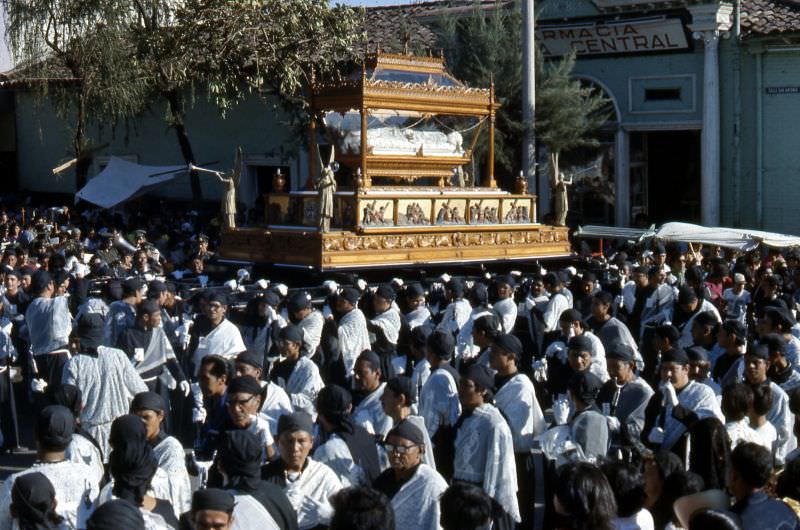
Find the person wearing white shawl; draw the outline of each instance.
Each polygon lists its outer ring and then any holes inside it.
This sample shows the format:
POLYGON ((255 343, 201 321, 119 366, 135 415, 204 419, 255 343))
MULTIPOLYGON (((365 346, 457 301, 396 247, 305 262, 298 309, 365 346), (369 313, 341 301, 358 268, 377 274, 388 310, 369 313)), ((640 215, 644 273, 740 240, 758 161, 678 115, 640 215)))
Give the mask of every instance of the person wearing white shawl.
POLYGON ((426 428, 424 418, 413 414, 411 407, 417 403, 417 390, 411 378, 404 376, 397 376, 387 381, 381 400, 384 412, 392 419, 394 429, 402 422, 407 422, 415 426, 423 436, 423 444, 427 449, 423 455, 423 462, 431 468, 436 469, 431 440, 426 428))
POLYGON ((513 437, 518 484, 518 502, 524 527, 528 527, 527 523, 533 521, 533 505, 530 501, 533 497, 532 482, 529 478, 533 463, 530 455, 534 438, 545 431, 547 426, 532 383, 526 375, 519 372, 517 364, 522 357, 523 349, 522 343, 515 335, 501 334, 495 337, 489 351, 490 367, 497 371, 495 378, 496 393, 495 404, 507 421, 513 437))
POLYGON ((272 331, 274 326, 281 328, 288 324, 286 321, 276 310, 280 302, 280 297, 275 293, 271 291, 258 295, 253 302, 257 305, 254 309, 256 314, 252 316, 252 320, 251 325, 243 327, 242 333, 244 341, 247 347, 247 351, 263 358, 267 355, 271 348, 272 344, 272 331))
POLYGON ((208 298, 204 311, 211 327, 210 331, 203 336, 198 336, 197 345, 191 355, 196 377, 203 357, 212 354, 230 359, 247 349, 237 326, 225 318, 226 314, 228 301, 226 295, 221 292, 213 292, 208 298))
POLYGON ((354 422, 351 415, 352 405, 352 396, 346 389, 332 383, 321 390, 317 398, 317 423, 320 428, 319 437, 319 444, 313 455, 314 460, 329 465, 337 475, 345 487, 370 485, 381 471, 378 450, 374 436, 361 426, 354 422))
POLYGON ((65 366, 62 375, 62 384, 71 384, 81 390, 83 406, 80 417, 81 425, 99 443, 104 458, 107 459, 109 454, 108 441, 111 425, 115 418, 126 413, 133 398, 138 393, 148 391, 147 386, 136 371, 125 353, 118 349, 102 347, 103 333, 103 320, 100 315, 90 313, 85 315, 78 321, 77 340, 71 344, 74 355, 65 366))
POLYGON ((394 304, 396 293, 392 287, 384 284, 378 287, 372 298, 372 303, 375 317, 367 321, 367 328, 370 333, 371 345, 372 350, 380 356, 385 357, 389 360, 393 359, 396 354, 402 323, 402 319, 399 311, 394 304))
POLYGON ((177 514, 182 514, 190 509, 192 488, 186 465, 184 448, 176 438, 166 435, 162 429, 165 409, 162 397, 154 392, 143 392, 135 396, 131 406, 131 413, 141 418, 145 425, 147 441, 151 446, 158 463, 158 467, 166 473, 170 484, 169 491, 174 492, 173 498, 175 503, 174 507, 177 514))
POLYGON ((497 503, 498 508, 493 517, 493 528, 498 530, 513 529, 521 520, 517 496, 517 478, 512 435, 507 423, 498 409, 490 403, 493 396, 494 378, 490 369, 481 365, 471 365, 463 375, 459 383, 459 398, 464 411, 456 424, 456 434, 454 446, 453 481, 460 481, 478 485, 497 503))
POLYGON ((417 397, 430 376, 431 372, 430 364, 427 359, 426 348, 427 341, 432 331, 431 327, 426 325, 422 326, 418 326, 412 330, 408 350, 405 374, 409 376, 412 380, 416 389, 417 397))
POLYGON ((459 330, 456 339, 456 365, 459 369, 462 363, 472 359, 480 353, 480 348, 474 344, 473 337, 473 327, 477 319, 489 315, 496 315, 488 301, 488 291, 485 285, 481 284, 474 285, 469 294, 469 302, 472 308, 468 319, 459 330))
POLYGON ((425 454, 429 450, 425 434, 412 422, 405 420, 400 422, 389 432, 384 446, 388 454, 391 467, 379 475, 373 484, 374 488, 384 494, 390 499, 395 515, 395 527, 401 529, 439 530, 440 508, 439 498, 447 488, 447 484, 443 477, 422 461, 425 454))
POLYGON ((436 329, 449 332, 453 334, 458 334, 461 329, 468 321, 472 311, 472 307, 468 301, 464 299, 465 291, 465 287, 462 281, 458 279, 450 279, 445 286, 445 293, 446 297, 450 302, 444 311, 444 314, 436 329))
POLYGON ((431 317, 431 313, 426 304, 425 291, 419 283, 407 284, 405 288, 405 295, 408 312, 403 315, 406 324, 412 332, 417 327, 425 325, 429 323, 431 317))
POLYGON ((277 422, 280 415, 292 413, 293 409, 290 398, 284 389, 274 382, 262 380, 263 367, 262 356, 258 356, 248 352, 243 352, 237 356, 235 363, 235 371, 237 376, 251 376, 262 386, 260 415, 267 419, 272 436, 277 436, 277 422))
POLYGON ((381 383, 381 361, 377 354, 371 351, 364 351, 358 358, 355 364, 353 380, 357 398, 352 415, 354 423, 360 425, 372 434, 384 437, 392 427, 392 420, 384 413, 381 403, 381 399, 386 383, 381 383))
POLYGON ((551 294, 543 313, 544 329, 544 333, 550 333, 558 331, 559 319, 563 312, 572 307, 571 301, 567 296, 560 277, 554 272, 547 273, 543 279, 544 287, 551 294))
POLYGON ((316 461, 309 457, 313 444, 313 423, 311 417, 304 412, 299 411, 291 414, 280 416, 278 428, 278 443, 280 458, 262 467, 262 479, 278 485, 284 490, 297 515, 299 530, 304 530, 329 523, 333 514, 333 509, 330 503, 330 497, 344 487, 334 471, 327 465, 316 461))
POLYGON ((353 288, 343 288, 338 295, 336 301, 336 312, 340 317, 338 323, 338 342, 346 376, 351 377, 356 359, 363 351, 370 349, 369 335, 365 316, 357 306, 360 296, 359 291, 353 288))
POLYGON ((284 389, 289 396, 292 408, 296 410, 303 410, 313 416, 315 412, 314 405, 317 393, 325 386, 315 363, 306 356, 301 356, 303 341, 303 332, 298 326, 288 325, 281 329, 279 336, 279 347, 283 360, 274 366, 270 375, 271 380, 284 389))
POLYGON ((709 386, 693 381, 689 377, 689 358, 683 349, 671 349, 661 353, 661 360, 659 368, 662 383, 649 401, 645 414, 645 425, 643 436, 651 447, 663 450, 670 450, 680 456, 687 454, 682 435, 687 432, 687 426, 698 420, 714 416, 724 423, 724 419, 714 392, 709 386))
POLYGON ((591 313, 590 317, 586 319, 586 325, 600 340, 607 351, 612 344, 623 343, 633 351, 637 367, 641 370, 644 365, 637 343, 627 326, 619 320, 611 315, 614 296, 607 291, 599 291, 592 296, 591 313))
POLYGON ((324 318, 321 312, 313 308, 311 302, 311 296, 305 291, 301 291, 292 294, 287 301, 287 311, 291 321, 295 323, 303 332, 303 356, 314 357, 320 344, 324 323, 324 318))
POLYGON ((448 443, 452 446, 452 429, 458 418, 461 410, 458 395, 458 389, 457 382, 460 376, 450 364, 455 348, 455 342, 452 335, 447 331, 435 330, 428 338, 426 347, 427 351, 427 359, 431 366, 431 375, 421 390, 419 398, 419 411, 425 422, 426 429, 432 439, 436 453, 437 468, 446 479, 452 477, 452 456, 448 450, 448 443))
POLYGON ((516 322, 518 311, 518 307, 514 297, 514 290, 516 282, 511 274, 506 276, 499 276, 495 279, 495 283, 498 299, 493 305, 495 312, 500 316, 503 333, 511 333, 514 329, 516 322))

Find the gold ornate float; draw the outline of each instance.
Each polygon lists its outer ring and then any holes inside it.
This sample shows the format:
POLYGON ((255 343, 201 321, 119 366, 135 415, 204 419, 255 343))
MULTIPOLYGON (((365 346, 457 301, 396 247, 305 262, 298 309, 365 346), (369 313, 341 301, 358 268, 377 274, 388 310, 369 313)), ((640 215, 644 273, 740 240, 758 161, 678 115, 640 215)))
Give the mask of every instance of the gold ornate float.
POLYGON ((536 220, 536 197, 527 193, 525 182, 519 179, 514 194, 498 188, 494 178, 494 124, 497 107, 493 85, 488 89, 467 88, 446 71, 442 58, 376 54, 368 57, 357 74, 339 83, 315 83, 312 88, 311 103, 309 172, 304 191, 276 189, 265 196, 265 226, 260 228, 238 228, 224 231, 221 253, 224 257, 265 263, 306 266, 322 270, 416 264, 518 260, 569 255, 570 248, 566 228, 541 225, 536 220), (474 166, 473 151, 480 135, 487 129, 489 147, 486 167, 481 171, 474 166), (323 165, 321 153, 328 154, 329 164, 323 165), (480 186, 474 180, 480 172, 480 186))

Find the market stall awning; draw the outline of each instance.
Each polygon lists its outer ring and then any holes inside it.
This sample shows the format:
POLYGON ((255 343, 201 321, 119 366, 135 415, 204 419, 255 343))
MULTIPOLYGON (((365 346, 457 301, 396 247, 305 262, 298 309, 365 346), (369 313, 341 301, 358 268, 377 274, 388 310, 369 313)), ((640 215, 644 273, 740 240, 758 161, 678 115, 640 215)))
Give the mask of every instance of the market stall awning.
POLYGON ((75 194, 75 202, 81 199, 94 204, 103 208, 110 208, 144 194, 174 179, 177 174, 187 170, 187 166, 146 166, 133 163, 112 156, 107 166, 75 194))

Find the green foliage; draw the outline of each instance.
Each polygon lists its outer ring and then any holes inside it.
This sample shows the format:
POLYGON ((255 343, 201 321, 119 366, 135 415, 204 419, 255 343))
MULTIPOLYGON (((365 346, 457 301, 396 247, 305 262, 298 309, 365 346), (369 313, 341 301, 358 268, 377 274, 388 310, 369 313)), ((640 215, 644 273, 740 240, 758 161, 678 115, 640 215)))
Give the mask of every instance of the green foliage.
MULTIPOLYGON (((440 41, 445 52, 446 63, 450 73, 469 86, 487 87, 494 81, 496 98, 502 106, 496 114, 495 133, 495 162, 500 176, 513 177, 518 170, 521 157, 521 145, 519 140, 524 130, 521 107, 521 14, 517 5, 510 9, 502 9, 502 2, 497 2, 497 8, 487 12, 482 9, 477 1, 473 11, 469 16, 462 17, 444 16, 438 23, 440 41)), ((488 136, 485 129, 475 148, 475 156, 483 169, 488 151, 488 136)))
POLYGON ((538 52, 537 56, 536 131, 538 140, 552 153, 564 153, 574 149, 599 145, 597 140, 593 135, 609 118, 609 101, 592 86, 587 86, 571 76, 575 61, 574 54, 569 55, 556 62, 546 62, 538 52))
MULTIPOLYGON (((486 11, 484 4, 477 1, 471 15, 463 17, 446 16, 437 22, 438 31, 450 71, 461 80, 471 86, 487 86, 494 78, 496 97, 503 107, 497 112, 495 156, 498 172, 512 178, 518 173, 521 156, 521 138, 529 125, 522 121, 522 61, 521 12, 517 1, 509 8, 505 2, 498 1, 492 9, 486 11)), ((592 135, 607 119, 607 100, 592 89, 581 85, 580 81, 570 77, 575 63, 575 56, 568 56, 556 61, 545 61, 537 49, 535 129, 538 141, 552 152, 560 152, 598 144, 592 135)), ((484 134, 478 145, 477 156, 486 157, 487 139, 484 134)))

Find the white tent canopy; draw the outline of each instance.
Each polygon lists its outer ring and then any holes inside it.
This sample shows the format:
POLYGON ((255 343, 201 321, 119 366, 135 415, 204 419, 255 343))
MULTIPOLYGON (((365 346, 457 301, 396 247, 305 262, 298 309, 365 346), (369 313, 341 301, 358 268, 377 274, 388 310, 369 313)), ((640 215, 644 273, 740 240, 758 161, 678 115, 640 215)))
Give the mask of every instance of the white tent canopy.
POLYGON ((187 171, 187 166, 146 166, 133 163, 112 156, 107 166, 75 194, 75 202, 81 199, 107 209, 144 194, 172 180, 178 173, 187 171))
POLYGON ((672 222, 663 224, 655 233, 654 237, 661 240, 690 243, 700 243, 745 251, 751 250, 762 244, 770 247, 781 248, 800 246, 800 237, 755 230, 714 227, 707 227, 686 223, 672 222))

